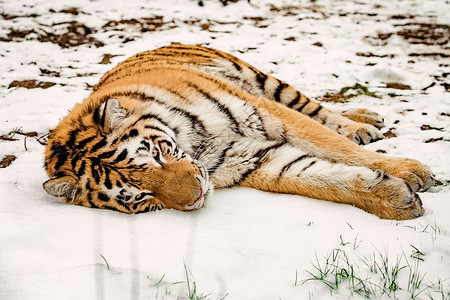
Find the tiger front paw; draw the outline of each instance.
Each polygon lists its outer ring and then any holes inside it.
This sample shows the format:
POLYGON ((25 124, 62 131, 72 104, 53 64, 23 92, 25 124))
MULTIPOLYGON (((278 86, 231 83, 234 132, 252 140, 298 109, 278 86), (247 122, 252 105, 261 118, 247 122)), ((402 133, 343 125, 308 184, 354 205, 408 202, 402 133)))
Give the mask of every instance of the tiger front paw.
POLYGON ((359 145, 364 145, 384 138, 384 137, 380 130, 369 124, 360 123, 349 120, 343 125, 338 129, 338 134, 339 133, 345 136, 350 140, 355 143, 359 145))
POLYGON ((432 186, 435 182, 435 177, 429 168, 418 161, 413 159, 405 158, 394 158, 394 162, 391 164, 390 168, 389 173, 406 181, 411 188, 414 192, 421 191, 425 190, 432 186))
POLYGON ((371 188, 377 200, 368 202, 367 211, 368 211, 383 219, 389 219, 402 220, 413 219, 422 216, 424 212, 421 199, 409 186, 404 180, 387 174, 383 171, 379 170, 380 176, 382 178, 376 185, 371 188))

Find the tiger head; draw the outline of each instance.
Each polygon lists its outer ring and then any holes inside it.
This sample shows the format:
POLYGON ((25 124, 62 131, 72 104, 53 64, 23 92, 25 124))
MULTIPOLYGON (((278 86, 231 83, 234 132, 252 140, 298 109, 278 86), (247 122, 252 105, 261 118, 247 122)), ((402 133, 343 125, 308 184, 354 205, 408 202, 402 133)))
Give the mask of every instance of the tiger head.
POLYGON ((176 133, 163 121, 153 114, 142 115, 142 111, 123 108, 118 100, 114 98, 96 102, 100 105, 79 104, 72 111, 50 134, 45 156, 45 166, 50 179, 43 184, 45 191, 54 196, 65 197, 67 202, 84 206, 111 209, 129 213, 145 212, 167 208, 186 211, 202 208, 206 197, 213 191, 206 169, 189 155, 176 146, 176 133))

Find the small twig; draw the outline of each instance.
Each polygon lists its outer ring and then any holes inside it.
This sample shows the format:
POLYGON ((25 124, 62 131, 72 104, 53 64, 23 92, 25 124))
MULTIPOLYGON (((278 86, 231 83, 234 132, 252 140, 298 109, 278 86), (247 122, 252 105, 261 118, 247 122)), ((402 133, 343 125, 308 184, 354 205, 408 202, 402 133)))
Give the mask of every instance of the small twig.
POLYGON ((18 139, 13 138, 9 137, 0 136, 0 140, 13 141, 17 141, 18 139))
POLYGON ((45 145, 44 146, 48 144, 48 142, 49 141, 45 140, 50 134, 51 133, 47 133, 37 138, 37 140, 41 145, 45 145))

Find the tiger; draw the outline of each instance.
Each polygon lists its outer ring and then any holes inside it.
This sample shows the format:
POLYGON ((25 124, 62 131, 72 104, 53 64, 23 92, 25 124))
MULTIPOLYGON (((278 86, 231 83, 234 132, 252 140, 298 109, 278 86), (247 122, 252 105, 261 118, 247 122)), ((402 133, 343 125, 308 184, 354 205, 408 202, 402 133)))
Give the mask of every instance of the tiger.
POLYGON ((267 192, 293 194, 355 206, 382 219, 406 220, 422 216, 424 212, 421 199, 416 192, 428 189, 436 180, 428 167, 413 159, 386 156, 366 149, 361 146, 384 138, 380 130, 384 121, 381 116, 367 109, 350 109, 339 113, 329 110, 316 101, 309 98, 287 83, 264 73, 232 55, 212 48, 194 45, 172 44, 157 49, 139 53, 125 60, 103 75, 89 96, 70 111, 50 133, 45 151, 44 165, 49 179, 43 183, 44 190, 51 195, 64 198, 67 203, 93 208, 108 209, 130 214, 160 210, 164 208, 182 211, 193 211, 202 208, 215 189, 235 187, 247 187, 267 192))

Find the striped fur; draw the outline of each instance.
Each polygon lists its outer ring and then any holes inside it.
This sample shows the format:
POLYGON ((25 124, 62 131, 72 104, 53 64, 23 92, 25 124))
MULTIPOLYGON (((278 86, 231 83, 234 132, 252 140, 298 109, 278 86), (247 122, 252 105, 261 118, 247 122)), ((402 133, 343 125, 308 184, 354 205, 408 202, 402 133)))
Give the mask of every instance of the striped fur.
POLYGON ((52 195, 65 197, 69 203, 130 213, 137 213, 169 208, 181 210, 193 210, 201 207, 214 188, 245 186, 267 191, 298 194, 321 199, 355 205, 382 218, 407 219, 419 216, 423 213, 420 200, 414 192, 429 187, 433 181, 432 173, 419 162, 409 159, 386 157, 359 147, 356 143, 363 144, 381 138, 380 133, 373 125, 381 125, 380 116, 366 110, 352 110, 345 113, 354 120, 330 111, 308 98, 286 83, 265 74, 231 55, 205 47, 176 44, 162 48, 137 54, 121 63, 103 76, 90 96, 70 112, 51 133, 45 156, 45 166, 50 179, 44 183, 44 189, 52 195))

